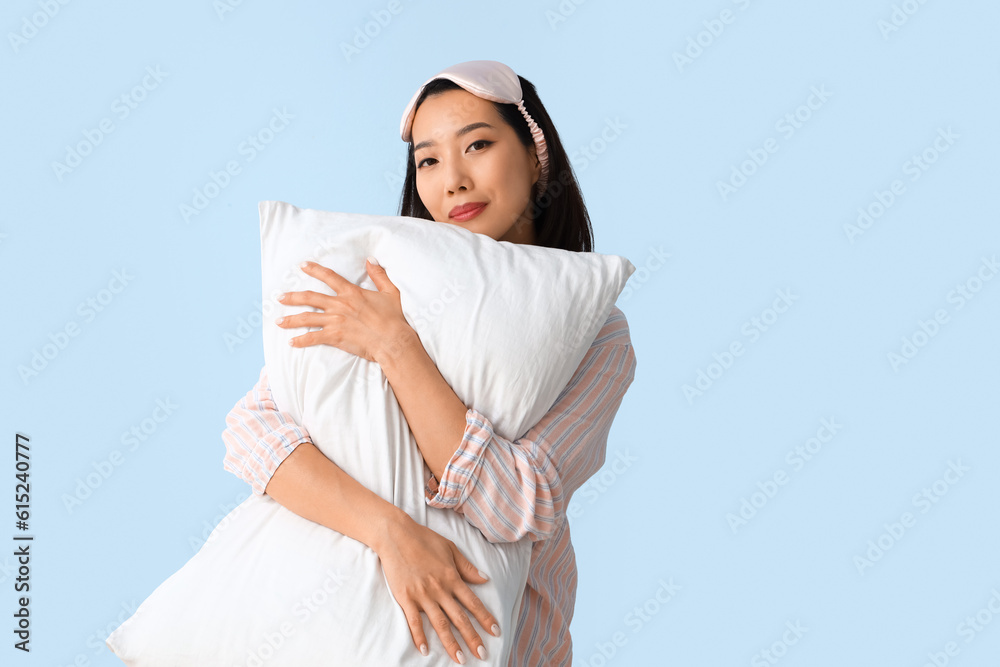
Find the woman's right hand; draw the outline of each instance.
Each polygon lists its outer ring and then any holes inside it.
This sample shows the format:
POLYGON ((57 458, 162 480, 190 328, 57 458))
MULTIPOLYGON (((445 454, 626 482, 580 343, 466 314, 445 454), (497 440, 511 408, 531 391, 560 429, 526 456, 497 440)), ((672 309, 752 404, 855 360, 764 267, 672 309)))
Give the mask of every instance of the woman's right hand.
POLYGON ((473 655, 485 659, 487 649, 463 608, 467 608, 483 628, 496 636, 500 634, 498 622, 466 583, 483 583, 489 580, 479 575, 478 569, 464 557, 453 542, 415 521, 403 512, 399 512, 376 549, 392 594, 403 610, 417 650, 427 645, 420 611, 425 613, 449 655, 459 664, 465 664, 467 660, 452 632, 451 625, 457 626, 473 655))

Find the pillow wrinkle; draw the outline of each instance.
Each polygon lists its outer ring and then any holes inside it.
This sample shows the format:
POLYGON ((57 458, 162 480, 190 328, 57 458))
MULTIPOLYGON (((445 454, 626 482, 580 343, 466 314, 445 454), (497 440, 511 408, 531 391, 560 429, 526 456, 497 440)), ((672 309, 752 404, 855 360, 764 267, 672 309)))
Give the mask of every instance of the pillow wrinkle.
MULTIPOLYGON (((491 578, 473 589, 505 630, 501 638, 482 633, 489 657, 483 664, 505 667, 513 651, 519 612, 529 576, 533 535, 503 543, 465 519, 469 509, 509 531, 524 529, 526 520, 538 531, 549 530, 544 516, 509 519, 506 508, 475 502, 486 485, 529 484, 529 479, 511 481, 489 462, 495 455, 545 458, 535 442, 521 451, 499 447, 541 420, 572 377, 635 268, 625 257, 501 242, 461 227, 402 216, 380 216, 299 208, 285 202, 265 201, 259 203, 263 303, 274 305, 273 317, 293 315, 308 309, 280 304, 274 298, 279 292, 309 290, 330 294, 331 288, 297 268, 307 258, 370 290, 374 287, 365 271, 365 257, 375 256, 399 290, 403 314, 446 381, 467 407, 467 433, 430 499, 433 480, 388 381, 376 364, 327 344, 293 348, 286 343, 304 331, 277 327, 269 317, 262 325, 265 362, 274 404, 307 432, 315 447, 363 486, 400 507, 418 523, 453 541, 468 559, 491 578), (483 417, 472 429, 469 417, 483 417)), ((293 629, 265 662, 268 667, 370 666, 439 667, 453 664, 435 632, 426 632, 431 655, 426 658, 414 648, 405 615, 390 591, 376 553, 362 543, 295 514, 266 495, 252 495, 221 521, 198 552, 144 601, 138 610, 106 639, 107 646, 132 667, 167 667, 187 656, 212 656, 211 665, 243 664, 285 622, 293 629), (192 604, 221 582, 240 582, 206 604, 192 604), (304 595, 318 601, 303 622, 298 615, 304 595)), ((528 490, 541 508, 551 504, 547 485, 528 490)), ((265 436, 252 447, 266 463, 263 444, 279 445, 265 436)), ((544 477, 555 471, 547 461, 537 466, 544 477)))

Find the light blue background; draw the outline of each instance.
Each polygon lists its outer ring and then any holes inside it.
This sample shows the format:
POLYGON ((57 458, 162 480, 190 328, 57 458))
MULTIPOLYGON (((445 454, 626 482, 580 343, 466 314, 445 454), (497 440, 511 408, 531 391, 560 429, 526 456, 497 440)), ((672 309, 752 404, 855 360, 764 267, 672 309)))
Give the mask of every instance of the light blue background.
MULTIPOLYGON (((245 2, 220 15, 209 0, 163 3, 69 2, 23 43, 10 42, 40 10, 39 0, 12 0, 3 9, 0 258, 4 290, 1 497, 13 526, 13 435, 28 434, 32 449, 32 654, 15 652, 8 632, 0 662, 13 665, 120 664, 103 645, 104 636, 193 554, 206 532, 250 492, 248 485, 222 469, 224 416, 256 381, 263 359, 259 324, 232 350, 224 340, 260 307, 258 200, 275 199, 317 209, 396 214, 405 148, 397 133, 401 111, 419 84, 446 65, 473 59, 500 59, 536 85, 571 155, 593 220, 598 252, 625 255, 639 268, 618 303, 628 318, 639 367, 610 434, 606 468, 574 497, 572 525, 580 578, 574 622, 575 665, 922 665, 954 641, 959 667, 998 664, 1000 617, 987 607, 1000 585, 998 406, 1000 281, 983 262, 1000 257, 997 4, 988 2, 637 2, 533 3, 410 2, 351 59, 340 48, 389 3, 245 2), (189 223, 178 210, 232 159, 242 171, 189 223), (117 448, 125 460, 82 504, 68 511, 62 499, 117 448), (77 168, 59 178, 52 166, 106 118, 115 126, 77 168), (72 321, 81 328, 37 376, 24 381, 17 370, 72 321), (906 189, 853 243, 845 228, 898 178, 906 189), (725 199, 716 185, 771 138, 778 149, 725 199), (733 531, 727 517, 780 470, 789 476, 745 524, 733 531), (266 126, 275 108, 294 117, 251 162, 239 144, 266 126), (843 426, 799 471, 785 456, 817 434, 824 417, 843 426), (159 399, 179 406, 132 452, 120 436, 152 415, 159 399), (114 101, 142 81, 147 67, 167 74, 125 118, 114 101), (940 308, 948 318, 904 365, 889 362, 940 308), (951 461, 968 468, 925 513, 912 498, 944 477, 951 461), (117 269, 132 278, 91 320, 77 306, 106 289, 117 269), (768 314, 779 289, 795 295, 791 306, 752 341, 743 325, 768 314), (927 149, 936 160, 914 181, 906 164, 927 149), (855 563, 880 539, 891 547, 868 568, 855 563), (906 511, 916 520, 897 540, 885 532, 906 511), (701 370, 716 377, 701 395, 685 397, 701 370), (736 340, 744 347, 726 368, 710 366, 736 340), (944 153, 932 154, 939 128, 957 135, 944 153), (777 123, 797 111, 804 120, 790 137, 777 123), (954 289, 967 283, 979 291, 959 308, 954 289), (598 141, 609 120, 624 126, 609 144, 598 141), (983 609, 981 632, 959 627, 983 609), (807 108, 813 86, 831 95, 807 108), (666 602, 661 581, 680 587, 666 602), (678 67, 675 52, 698 56, 678 67)), ((15 602, 12 548, 1 549, 0 605, 10 627, 15 602)))

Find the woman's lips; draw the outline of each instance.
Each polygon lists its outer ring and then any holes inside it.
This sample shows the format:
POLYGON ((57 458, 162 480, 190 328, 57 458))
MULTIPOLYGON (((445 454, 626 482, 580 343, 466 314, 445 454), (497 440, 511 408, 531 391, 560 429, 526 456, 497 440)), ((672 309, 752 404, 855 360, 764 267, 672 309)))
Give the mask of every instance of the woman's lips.
POLYGON ((457 221, 462 222, 470 220, 476 217, 485 209, 486 203, 475 203, 477 204, 464 205, 460 207, 456 207, 449 215, 449 217, 457 221))

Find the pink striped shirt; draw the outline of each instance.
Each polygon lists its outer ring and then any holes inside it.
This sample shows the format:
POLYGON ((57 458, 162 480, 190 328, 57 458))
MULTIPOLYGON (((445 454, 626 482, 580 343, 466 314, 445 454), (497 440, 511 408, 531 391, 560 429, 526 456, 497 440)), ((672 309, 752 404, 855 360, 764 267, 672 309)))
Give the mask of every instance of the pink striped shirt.
MULTIPOLYGON (((480 530, 490 542, 514 542, 526 537, 533 542, 528 576, 508 667, 569 667, 572 662, 572 642, 569 629, 574 611, 578 573, 566 513, 572 495, 604 464, 609 430, 626 391, 633 381, 636 363, 625 315, 616 305, 571 379, 549 411, 521 438, 511 442, 494 433, 489 418, 472 408, 467 409, 465 430, 459 447, 447 465, 441 484, 431 475, 425 486, 425 501, 429 506, 454 509, 480 530)), ((261 495, 278 465, 299 443, 310 441, 308 433, 275 405, 268 386, 265 366, 255 387, 237 403, 226 419, 224 468, 249 483, 256 494, 261 495)))

